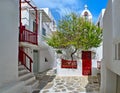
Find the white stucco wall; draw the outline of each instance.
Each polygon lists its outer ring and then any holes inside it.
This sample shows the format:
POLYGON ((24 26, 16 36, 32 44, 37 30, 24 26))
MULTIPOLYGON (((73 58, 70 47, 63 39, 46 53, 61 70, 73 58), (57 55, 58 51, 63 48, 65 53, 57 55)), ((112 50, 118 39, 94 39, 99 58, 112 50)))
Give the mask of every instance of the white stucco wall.
MULTIPOLYGON (((61 59, 57 59, 57 75, 62 76, 83 76, 82 73, 82 60, 77 60, 77 69, 71 69, 65 68, 61 68, 61 59)), ((92 60, 92 76, 96 76, 99 71, 97 69, 97 60, 92 60)))
POLYGON ((18 16, 19 8, 18 3, 20 3, 16 0, 0 0, 0 86, 5 83, 8 82, 10 82, 14 80, 17 80, 18 76, 18 31, 19 33, 18 26, 18 20, 19 20, 18 16))
MULTIPOLYGON (((118 73, 116 74, 120 75, 120 60, 119 59, 115 60, 114 61, 115 49, 114 47, 116 43, 117 44, 120 43, 120 11, 117 11, 120 9, 120 5, 118 4, 120 4, 120 0, 113 0, 113 12, 112 10, 113 16, 113 23, 112 21, 113 25, 113 32, 111 33, 113 38, 112 43, 112 52, 111 50, 112 56, 111 54, 112 58, 113 61, 110 61, 111 70, 113 70, 113 72, 118 73)), ((109 38, 111 38, 110 36, 109 38)), ((118 49, 117 51, 119 51, 118 49)))
POLYGON ((39 72, 42 72, 48 69, 52 68, 56 66, 55 64, 55 60, 52 59, 55 57, 55 56, 50 54, 50 52, 46 49, 40 49, 39 52, 39 72), (47 58, 48 62, 45 62, 45 58, 47 58), (51 57, 52 55, 53 57, 53 58, 51 57))
MULTIPOLYGON (((103 56, 103 41, 97 49, 96 47, 97 60, 100 61, 102 60, 103 56)), ((96 25, 100 24, 99 25, 99 27, 103 29, 103 18, 105 11, 105 9, 102 9, 97 21, 96 25)))
POLYGON ((102 71, 102 77, 101 88, 102 92, 100 93, 116 93, 116 83, 117 81, 116 76, 117 74, 120 75, 120 60, 116 59, 115 61, 115 48, 114 46, 120 42, 120 30, 119 32, 120 26, 119 27, 120 21, 120 13, 119 9, 120 9, 119 3, 120 5, 120 0, 109 0, 109 2, 106 10, 105 15, 103 19, 103 39, 104 37, 103 44, 103 60, 102 65, 103 65, 102 69, 101 73, 102 71))
POLYGON ((49 17, 50 17, 51 21, 49 24, 49 29, 50 27, 51 31, 56 31, 56 26, 57 28, 56 23, 56 22, 49 8, 40 8, 43 9, 46 13, 49 17), (54 20, 55 26, 53 23, 54 20))
POLYGON ((29 25, 29 8, 26 7, 29 7, 27 3, 22 3, 21 6, 24 10, 21 11, 22 24, 25 25, 26 25, 27 29, 29 25))
MULTIPOLYGON (((47 22, 43 22, 42 16, 42 12, 40 10, 39 14, 40 18, 39 25, 39 29, 38 33, 39 35, 38 36, 39 40, 38 38, 39 44, 39 72, 42 72, 48 69, 52 68, 56 66, 55 63, 55 53, 53 53, 54 51, 51 47, 47 45, 43 37, 42 32, 42 28, 45 28, 46 30, 46 36, 48 36, 51 32, 50 26, 50 22, 45 23, 47 22), (45 62, 45 58, 47 58, 48 62, 45 62)), ((44 8, 47 9, 46 11, 46 15, 47 13, 49 17, 49 12, 48 8, 44 8)))

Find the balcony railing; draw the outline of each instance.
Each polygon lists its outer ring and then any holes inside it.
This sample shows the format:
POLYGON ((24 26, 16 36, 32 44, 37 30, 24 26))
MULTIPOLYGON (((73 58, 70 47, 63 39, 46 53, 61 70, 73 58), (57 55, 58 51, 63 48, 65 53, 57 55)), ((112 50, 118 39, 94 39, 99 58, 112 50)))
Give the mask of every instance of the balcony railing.
POLYGON ((19 38, 20 42, 27 42, 33 44, 38 45, 38 42, 37 33, 30 31, 24 28, 26 27, 22 26, 20 29, 20 34, 19 38))

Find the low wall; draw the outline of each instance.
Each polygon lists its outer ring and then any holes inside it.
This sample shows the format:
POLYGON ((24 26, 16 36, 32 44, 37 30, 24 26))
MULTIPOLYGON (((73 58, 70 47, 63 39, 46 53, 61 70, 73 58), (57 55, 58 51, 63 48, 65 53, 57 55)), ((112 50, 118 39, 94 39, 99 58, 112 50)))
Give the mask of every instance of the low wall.
MULTIPOLYGON (((57 59, 57 75, 60 76, 83 76, 82 73, 82 60, 77 60, 77 69, 71 69, 65 68, 61 68, 61 59, 57 59)), ((96 74, 100 71, 97 70, 97 60, 92 60, 92 76, 98 75, 96 74)))

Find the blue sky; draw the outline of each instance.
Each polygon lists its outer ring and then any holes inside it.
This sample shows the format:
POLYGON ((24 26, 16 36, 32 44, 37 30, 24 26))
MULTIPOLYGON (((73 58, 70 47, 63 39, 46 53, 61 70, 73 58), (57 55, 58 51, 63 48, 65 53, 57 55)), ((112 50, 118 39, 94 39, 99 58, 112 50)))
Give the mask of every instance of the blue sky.
POLYGON ((59 20, 61 16, 63 16, 67 13, 71 12, 72 11, 79 13, 81 13, 83 11, 85 3, 88 7, 88 8, 92 14, 93 16, 93 22, 95 23, 101 11, 101 9, 106 8, 108 1, 109 0, 33 0, 38 7, 41 8, 50 8, 50 12, 51 10, 53 17, 54 15, 55 20, 57 21, 59 20))

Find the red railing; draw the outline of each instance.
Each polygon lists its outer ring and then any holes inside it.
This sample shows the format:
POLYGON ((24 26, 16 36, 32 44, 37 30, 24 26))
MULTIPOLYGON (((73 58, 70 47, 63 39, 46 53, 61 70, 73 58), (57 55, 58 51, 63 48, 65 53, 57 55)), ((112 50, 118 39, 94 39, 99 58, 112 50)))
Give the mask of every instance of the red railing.
POLYGON ((37 34, 37 33, 29 31, 30 30, 25 29, 25 27, 23 25, 22 28, 20 30, 20 37, 19 35, 20 39, 20 42, 27 42, 33 44, 38 45, 37 34))
POLYGON ((33 44, 38 45, 38 36, 37 38, 38 30, 38 12, 37 7, 34 7, 32 3, 28 0, 19 0, 19 26, 20 24, 19 28, 20 30, 19 34, 20 32, 19 37, 19 41, 22 42, 27 42, 33 44), (30 7, 27 8, 32 9, 33 9, 35 13, 35 32, 31 31, 26 29, 25 26, 22 25, 22 4, 26 4, 30 7))
POLYGON ((28 56, 23 50, 19 48, 19 62, 21 62, 21 64, 25 66, 30 72, 32 71, 32 67, 33 59, 32 61, 31 57, 28 56))

